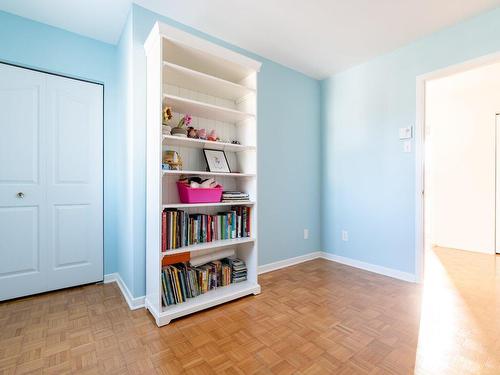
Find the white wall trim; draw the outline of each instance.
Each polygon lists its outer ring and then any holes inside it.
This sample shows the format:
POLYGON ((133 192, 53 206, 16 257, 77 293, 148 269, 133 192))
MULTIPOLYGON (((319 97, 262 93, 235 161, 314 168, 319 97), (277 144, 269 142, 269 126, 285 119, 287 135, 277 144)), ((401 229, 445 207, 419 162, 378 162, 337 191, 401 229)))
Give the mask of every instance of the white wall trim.
POLYGON ((120 290, 130 309, 133 310, 145 307, 145 296, 138 297, 134 297, 122 279, 118 272, 104 275, 104 283, 116 282, 120 290))
POLYGON ((321 257, 321 251, 316 251, 318 252, 314 252, 299 256, 282 260, 280 261, 269 263, 264 265, 258 266, 258 274, 261 274, 269 272, 294 265, 311 260, 316 259, 321 257))
MULTIPOLYGON (((258 275, 281 269, 319 258, 375 273, 401 280, 409 282, 417 282, 417 277, 413 274, 401 271, 341 256, 326 252, 316 251, 307 254, 262 265, 258 267, 258 275)), ((104 283, 116 282, 129 306, 130 309, 133 310, 145 307, 145 296, 137 297, 133 297, 126 285, 118 273, 104 274, 104 283)))
POLYGON ((342 264, 356 268, 375 273, 390 277, 401 280, 409 282, 417 282, 416 278, 414 274, 409 273, 381 266, 365 262, 350 258, 345 257, 330 253, 322 252, 321 254, 321 258, 342 264))
POLYGON ((346 265, 356 268, 390 277, 409 282, 418 282, 415 274, 405 272, 365 262, 354 259, 341 256, 326 252, 318 251, 307 254, 259 266, 258 269, 258 273, 261 274, 284 268, 304 262, 320 258, 346 265))

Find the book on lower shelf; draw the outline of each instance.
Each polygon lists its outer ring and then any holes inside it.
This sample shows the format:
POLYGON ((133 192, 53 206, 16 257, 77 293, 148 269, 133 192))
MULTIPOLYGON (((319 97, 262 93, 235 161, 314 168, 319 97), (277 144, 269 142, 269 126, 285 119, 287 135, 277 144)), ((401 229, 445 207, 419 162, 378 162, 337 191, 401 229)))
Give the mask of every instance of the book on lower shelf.
POLYGON ((241 259, 225 258, 221 260, 216 260, 197 267, 191 266, 189 262, 180 263, 164 266, 161 273, 162 285, 162 296, 163 306, 167 306, 179 304, 215 289, 221 287, 247 280, 247 269, 245 264, 241 259))
POLYGON ((196 214, 190 214, 185 211, 172 208, 164 209, 162 213, 162 237, 161 252, 168 252, 168 250, 181 248, 187 246, 215 241, 242 238, 251 236, 251 207, 237 206, 226 212, 221 212, 215 215, 194 213, 196 214))

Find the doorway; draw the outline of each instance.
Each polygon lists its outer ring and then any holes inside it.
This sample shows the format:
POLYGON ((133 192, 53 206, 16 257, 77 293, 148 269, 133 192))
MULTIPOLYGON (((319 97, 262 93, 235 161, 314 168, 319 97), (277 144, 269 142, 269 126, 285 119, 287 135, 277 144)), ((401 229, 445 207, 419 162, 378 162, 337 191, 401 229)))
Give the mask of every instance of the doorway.
POLYGON ((500 235, 496 232, 500 227, 500 219, 497 221, 496 202, 500 200, 500 195, 497 191, 500 163, 497 163, 497 145, 500 135, 497 114, 500 108, 500 54, 494 54, 417 77, 417 111, 415 131, 416 169, 416 247, 415 260, 417 281, 423 281, 425 252, 435 245, 493 254, 499 250, 500 235), (463 109, 474 105, 482 111, 479 117, 473 110, 468 112, 463 109), (483 80, 485 85, 478 96, 478 77, 483 80), (442 169, 448 152, 448 159, 455 162, 450 164, 448 169, 442 169), (484 102, 491 103, 487 109, 476 105, 484 102), (439 109, 428 100, 441 101, 439 109), (435 163, 436 157, 443 157, 441 166, 435 163), (488 75, 496 74, 496 79, 483 79, 488 75), (474 128, 471 124, 481 122, 479 127, 474 128), (462 157, 462 160, 456 160, 457 155, 462 157), (442 191, 448 191, 448 196, 444 195, 442 191), (447 218, 442 212, 449 212, 447 218), (438 226, 441 233, 435 233, 438 226), (476 228, 478 235, 473 235, 476 228), (476 146, 474 154, 472 145, 476 146))

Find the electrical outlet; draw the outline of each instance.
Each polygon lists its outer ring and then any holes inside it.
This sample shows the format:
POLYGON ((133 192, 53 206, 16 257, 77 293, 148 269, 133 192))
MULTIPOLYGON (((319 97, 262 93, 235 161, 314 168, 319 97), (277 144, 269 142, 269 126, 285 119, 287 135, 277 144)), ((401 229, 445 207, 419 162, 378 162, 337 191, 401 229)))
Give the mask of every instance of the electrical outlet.
POLYGON ((303 236, 306 241, 309 237, 309 229, 304 229, 303 236))
POLYGON ((342 240, 344 241, 348 241, 348 232, 346 230, 342 230, 342 240))

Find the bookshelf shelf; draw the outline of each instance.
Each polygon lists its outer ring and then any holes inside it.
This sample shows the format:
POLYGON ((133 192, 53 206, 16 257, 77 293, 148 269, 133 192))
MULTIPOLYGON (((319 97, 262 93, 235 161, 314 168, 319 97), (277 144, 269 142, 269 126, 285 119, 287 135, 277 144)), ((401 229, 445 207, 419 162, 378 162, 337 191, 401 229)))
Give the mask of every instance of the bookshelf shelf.
POLYGON ((214 241, 210 242, 193 245, 183 247, 166 251, 161 253, 162 256, 173 255, 181 253, 190 252, 194 252, 212 249, 229 247, 249 243, 253 243, 256 239, 249 237, 241 238, 235 239, 214 241))
POLYGON ((255 90, 242 85, 201 72, 166 61, 163 62, 165 82, 177 86, 181 86, 187 89, 192 90, 211 93, 213 95, 218 97, 230 99, 234 101, 251 94, 255 93, 255 90))
POLYGON ((181 208, 200 207, 198 208, 207 207, 221 207, 230 206, 228 207, 235 206, 249 206, 254 205, 254 201, 244 201, 242 202, 229 202, 207 203, 177 203, 165 204, 164 203, 163 208, 181 208))
MULTIPOLYGON (((249 295, 260 293, 257 271, 258 252, 257 145, 257 77, 261 63, 166 24, 156 22, 145 43, 147 62, 147 87, 146 240, 146 292, 145 305, 159 326, 167 324, 173 319, 249 295), (184 254, 178 258, 187 260, 193 254, 217 253, 217 249, 232 250, 224 253, 233 253, 247 273, 245 281, 214 289, 180 303, 177 297, 173 301, 163 292, 162 277, 163 263, 167 261, 176 262, 167 255, 184 254), (244 192, 250 201, 189 204, 180 203, 176 182, 181 175, 212 176, 227 190, 244 192), (170 106, 175 116, 188 114, 193 117, 192 126, 199 129, 214 130, 221 139, 238 140, 242 144, 232 144, 171 136, 162 134, 162 112, 164 104, 170 106), (198 233, 191 236, 208 233, 210 227, 215 234, 215 227, 226 234, 214 238, 236 237, 235 232, 249 237, 219 240, 163 251, 168 246, 161 240, 171 240, 181 233, 198 233), (236 170, 241 173, 205 172, 206 161, 203 152, 204 148, 224 151, 231 170, 236 170), (162 170, 163 153, 173 148, 182 158, 184 170, 162 170), (172 220, 178 220, 178 216, 189 219, 186 223, 198 223, 191 228, 202 228, 197 232, 189 232, 188 224, 178 224, 182 230, 162 233, 162 219, 166 215, 169 219, 163 221, 173 229, 172 220), (209 215, 215 219, 211 221, 200 221, 209 215)), ((244 278, 236 267, 233 281, 244 278)))
POLYGON ((160 319, 160 323, 167 324, 173 319, 221 304, 251 294, 259 294, 261 290, 260 285, 257 284, 250 281, 245 281, 218 288, 196 297, 188 300, 183 303, 162 308, 162 313, 160 319))
POLYGON ((254 177, 257 175, 254 173, 235 173, 213 172, 203 171, 185 170, 164 170, 161 172, 165 175, 177 175, 175 176, 184 175, 192 175, 211 176, 215 176, 236 177, 254 177))
POLYGON ((226 143, 210 141, 200 139, 186 138, 168 135, 163 135, 163 139, 164 143, 173 146, 188 147, 204 149, 204 148, 209 149, 223 150, 229 152, 239 152, 253 150, 257 148, 254 146, 249 146, 226 143))
POLYGON ((163 96, 166 104, 174 108, 176 113, 189 114, 202 118, 226 122, 233 123, 241 122, 255 117, 253 114, 240 111, 216 105, 206 103, 169 94, 164 94, 163 96))

